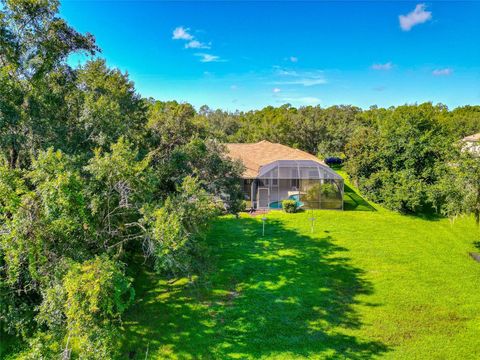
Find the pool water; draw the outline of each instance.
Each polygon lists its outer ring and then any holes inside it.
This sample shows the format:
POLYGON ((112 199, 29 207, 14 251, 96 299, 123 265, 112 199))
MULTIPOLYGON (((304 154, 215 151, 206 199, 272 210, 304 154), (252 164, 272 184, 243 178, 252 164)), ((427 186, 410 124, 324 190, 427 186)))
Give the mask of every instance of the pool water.
MULTIPOLYGON (((300 196, 297 194, 293 195, 290 195, 288 199, 297 201, 296 202, 297 208, 304 206, 304 203, 300 201, 300 196)), ((274 209, 282 209, 282 201, 274 201, 276 202, 272 202, 269 204, 269 208, 274 209)))

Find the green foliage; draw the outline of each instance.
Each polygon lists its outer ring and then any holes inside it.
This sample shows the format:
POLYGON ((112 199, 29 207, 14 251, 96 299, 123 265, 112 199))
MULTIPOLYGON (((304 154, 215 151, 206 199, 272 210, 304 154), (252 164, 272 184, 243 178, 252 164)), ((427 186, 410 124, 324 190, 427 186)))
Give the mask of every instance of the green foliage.
POLYGON ((28 340, 28 348, 16 356, 15 359, 20 360, 29 360, 58 359, 62 354, 62 348, 61 343, 56 335, 51 333, 45 332, 38 332, 28 340))
POLYGON ((176 190, 186 176, 193 176, 197 178, 204 189, 210 194, 224 201, 227 211, 231 213, 237 213, 241 207, 242 195, 240 178, 244 168, 243 164, 237 161, 232 161, 225 156, 226 151, 224 145, 214 140, 204 140, 196 138, 190 141, 185 145, 177 147, 172 153, 168 160, 163 162, 161 166, 155 166, 157 175, 160 179, 162 191, 166 194, 176 190))
POLYGON ((468 153, 464 152, 457 158, 455 163, 443 170, 440 176, 440 180, 436 185, 436 199, 442 214, 453 219, 463 215, 468 215, 472 214, 475 218, 477 225, 480 223, 480 163, 479 158, 468 153))
POLYGON ((80 104, 79 117, 75 126, 74 136, 72 145, 77 147, 71 150, 84 155, 93 148, 100 147, 108 149, 111 144, 116 142, 122 137, 138 144, 143 133, 147 119, 145 106, 144 102, 136 92, 133 83, 129 79, 127 74, 123 74, 117 69, 109 69, 104 60, 89 61, 85 66, 78 70, 78 77, 75 84, 81 91, 76 92, 76 101, 80 104))
POLYGON ((69 335, 78 340, 79 349, 83 348, 81 342, 85 341, 94 329, 104 327, 120 320, 120 316, 131 303, 134 297, 134 291, 131 287, 131 280, 125 277, 122 267, 114 261, 102 256, 72 266, 66 275, 63 282, 66 294, 66 302, 65 313, 69 335))
POLYGON ((170 272, 176 274, 184 274, 191 275, 195 269, 195 260, 202 246, 201 242, 204 238, 209 221, 219 212, 212 196, 202 189, 197 179, 187 176, 179 188, 177 194, 169 196, 162 207, 154 211, 149 220, 152 229, 149 243, 149 247, 155 260, 155 266, 157 270, 170 272))
MULTIPOLYGON (((239 179, 244 169, 243 165, 228 158, 223 142, 251 142, 263 140, 278 142, 322 156, 348 156, 346 168, 355 183, 372 199, 402 212, 422 212, 434 210, 450 217, 473 213, 480 220, 480 172, 478 160, 460 152, 454 145, 462 136, 480 131, 479 106, 467 106, 450 111, 443 105, 426 104, 364 111, 352 106, 315 107, 269 106, 260 110, 232 113, 203 107, 197 112, 191 104, 141 99, 127 73, 108 67, 104 60, 95 59, 78 68, 71 68, 66 61, 70 55, 81 52, 93 55, 98 51, 93 36, 79 33, 58 16, 59 1, 53 0, 0 0, 0 236, 0 331, 19 336, 29 348, 19 356, 28 359, 54 358, 105 359, 116 357, 121 316, 133 300, 133 289, 120 261, 128 265, 138 253, 153 259, 155 270, 191 276, 205 263, 206 232, 211 219, 221 212, 236 213, 245 208, 239 179)), ((323 184, 308 190, 304 201, 334 198, 338 192, 333 184, 323 184)), ((287 212, 296 210, 296 201, 285 201, 282 205, 287 212)))
POLYGON ((238 209, 238 212, 245 212, 247 210, 248 204, 246 200, 242 200, 238 209))
POLYGON ((124 244, 133 239, 140 239, 143 235, 144 229, 138 221, 143 217, 143 206, 154 200, 153 196, 154 189, 157 183, 150 166, 150 158, 146 157, 140 160, 138 152, 131 145, 121 137, 118 142, 111 145, 110 152, 104 152, 99 149, 95 151, 94 157, 90 159, 85 169, 91 177, 87 188, 88 196, 90 200, 90 208, 95 220, 94 226, 96 236, 103 244, 103 251, 112 249, 121 252, 124 244))
POLYGON ((65 330, 66 320, 65 312, 66 296, 66 292, 61 280, 59 279, 57 283, 53 284, 48 288, 43 291, 42 298, 42 302, 38 308, 38 313, 35 319, 39 324, 45 326, 53 333, 57 335, 59 334, 63 334, 65 330))
POLYGON ((39 146, 53 140, 51 130, 58 129, 57 125, 65 121, 62 103, 63 91, 58 92, 55 79, 67 79, 71 70, 66 63, 67 58, 71 53, 86 52, 93 54, 97 49, 93 38, 90 34, 83 35, 74 30, 62 19, 56 16, 59 4, 56 0, 35 1, 31 0, 2 0, 0 14, 0 56, 2 67, 0 74, 0 119, 0 148, 5 154, 11 167, 22 165, 28 161, 28 153, 39 146))
POLYGON ((358 115, 362 112, 359 108, 351 106, 335 106, 324 109, 318 106, 314 107, 310 106, 297 109, 289 105, 284 105, 277 108, 268 106, 263 109, 254 111, 234 113, 223 112, 219 110, 213 111, 206 107, 201 108, 197 120, 198 124, 203 127, 204 132, 226 142, 255 142, 263 140, 277 142, 307 151, 314 154, 319 154, 323 156, 342 155, 346 144, 351 137, 352 131, 358 124, 358 115))
POLYGON ((61 153, 50 150, 40 153, 38 159, 32 163, 32 170, 27 174, 27 178, 35 185, 35 191, 25 192, 21 198, 20 204, 4 223, 4 231, 0 238, 4 253, 6 281, 19 290, 27 291, 37 290, 44 284, 48 283, 55 274, 54 270, 64 256, 78 259, 85 255, 85 241, 89 234, 86 230, 89 220, 83 195, 83 184, 78 173, 70 167, 68 160, 61 153))
POLYGON ((184 103, 180 104, 175 101, 165 102, 156 101, 151 98, 148 104, 148 122, 146 126, 149 133, 147 138, 152 149, 156 149, 156 153, 157 157, 162 158, 169 156, 174 149, 178 146, 185 145, 194 135, 198 133, 198 129, 193 120, 195 114, 195 110, 192 105, 184 103))
POLYGON ((297 210, 297 202, 294 200, 283 200, 282 202, 282 206, 283 210, 287 213, 295 213, 297 210))
POLYGON ((52 359, 56 358, 95 359, 115 359, 119 353, 118 349, 119 333, 117 328, 122 314, 130 305, 133 301, 135 293, 131 285, 131 280, 124 275, 123 265, 104 256, 100 256, 81 263, 73 263, 69 268, 62 281, 45 292, 43 301, 39 309, 37 320, 41 325, 47 326, 49 332, 38 332, 28 340, 28 349, 19 355, 19 359, 52 359))
POLYGON ((88 231, 90 220, 83 195, 83 182, 66 157, 62 153, 50 150, 40 153, 32 163, 32 169, 21 179, 17 170, 4 168, 1 172, 0 187, 5 195, 3 207, 6 210, 2 219, 2 232, 0 236, 1 287, 0 298, 2 305, 0 312, 0 324, 6 331, 26 336, 32 329, 36 306, 40 304, 49 287, 64 274, 69 259, 82 259, 88 256, 90 235, 88 231), (33 190, 28 190, 25 184, 27 181, 33 186, 33 190))
POLYGON ((444 115, 441 120, 443 126, 446 127, 449 133, 453 134, 456 139, 461 139, 466 136, 474 134, 480 132, 480 105, 472 106, 466 105, 468 106, 459 107, 454 109, 447 114, 444 115))
POLYGON ((435 209, 436 205, 433 201, 434 186, 439 180, 439 169, 445 167, 455 153, 453 145, 455 139, 442 127, 439 119, 445 115, 446 109, 442 106, 434 106, 430 104, 424 104, 417 106, 403 106, 392 109, 372 109, 362 114, 365 125, 357 130, 347 147, 348 160, 346 164, 347 171, 359 188, 373 200, 384 204, 389 208, 404 212, 427 212, 435 209))
POLYGON ((5 221, 15 213, 20 205, 22 196, 28 191, 27 187, 22 177, 22 173, 19 171, 10 169, 7 164, 0 164, 0 220, 2 223, 5 221))

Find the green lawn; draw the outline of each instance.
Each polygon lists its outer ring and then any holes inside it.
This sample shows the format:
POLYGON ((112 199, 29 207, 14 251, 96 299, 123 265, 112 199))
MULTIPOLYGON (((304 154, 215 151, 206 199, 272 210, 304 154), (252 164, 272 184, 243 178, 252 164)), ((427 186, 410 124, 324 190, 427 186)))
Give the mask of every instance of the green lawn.
POLYGON ((447 219, 431 220, 399 215, 382 209, 375 210, 350 189, 353 197, 350 208, 364 211, 315 211, 316 222, 313 234, 310 228, 311 211, 289 215, 275 210, 268 214, 265 237, 261 237, 261 218, 239 217, 221 217, 213 224, 208 240, 211 251, 207 274, 192 285, 185 279, 168 282, 153 273, 138 273, 136 284, 138 301, 125 319, 125 355, 137 359, 153 359, 326 359, 361 359, 374 357, 400 359, 480 359, 480 264, 469 258, 468 251, 478 251, 479 232, 471 219, 458 220, 454 225, 447 219))
MULTIPOLYGON (((138 271, 135 275, 136 302, 124 318, 124 340, 122 346, 125 359, 357 359, 378 358, 407 359, 480 359, 480 265, 468 255, 469 251, 480 251, 480 233, 472 219, 462 219, 452 224, 448 219, 425 219, 397 214, 369 204, 347 184, 345 211, 320 211, 289 214, 273 210, 267 217, 265 237, 261 235, 261 217, 222 217, 215 221, 208 237, 209 256, 203 276, 195 278, 193 283, 186 279, 168 280, 154 273, 138 271), (313 234, 309 220, 313 215, 316 219, 313 234)), ((0 352, 6 344, 4 337, 0 343, 0 352)))

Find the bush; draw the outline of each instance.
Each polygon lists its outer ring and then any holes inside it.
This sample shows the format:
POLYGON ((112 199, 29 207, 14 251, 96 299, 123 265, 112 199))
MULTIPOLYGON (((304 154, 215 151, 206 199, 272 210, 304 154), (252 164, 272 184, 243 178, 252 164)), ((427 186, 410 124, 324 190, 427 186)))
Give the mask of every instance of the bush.
POLYGON ((197 178, 187 176, 178 188, 177 193, 168 197, 161 208, 156 209, 152 215, 147 218, 151 233, 149 237, 148 254, 154 257, 156 270, 169 272, 175 276, 180 275, 190 276, 196 269, 197 259, 201 253, 202 243, 206 236, 206 231, 211 220, 218 214, 218 210, 212 198, 201 186, 197 178))
POLYGON ((77 263, 72 266, 64 278, 63 284, 65 291, 65 318, 71 348, 76 358, 93 360, 100 359, 104 360, 117 358, 119 349, 116 345, 120 338, 118 327, 121 323, 121 315, 133 302, 135 294, 134 290, 131 286, 131 279, 125 276, 124 269, 122 264, 103 255, 81 263, 77 263))
POLYGON ((297 210, 297 202, 294 200, 283 200, 282 203, 282 207, 285 212, 290 213, 295 213, 297 210))
POLYGON ((247 202, 246 200, 242 200, 239 210, 239 212, 243 212, 247 211, 248 208, 250 208, 250 206, 247 202))

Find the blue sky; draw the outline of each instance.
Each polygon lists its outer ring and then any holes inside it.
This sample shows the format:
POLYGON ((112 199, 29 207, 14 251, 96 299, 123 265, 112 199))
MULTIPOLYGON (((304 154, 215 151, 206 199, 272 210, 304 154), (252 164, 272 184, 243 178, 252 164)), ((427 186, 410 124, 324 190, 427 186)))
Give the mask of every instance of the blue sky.
MULTIPOLYGON (((467 104, 480 104, 480 2, 389 2, 343 1, 275 2, 271 1, 253 2, 227 1, 202 2, 118 1, 63 1, 60 12, 77 30, 94 34, 108 64, 127 71, 141 94, 163 100, 188 101, 197 107, 206 104, 213 108, 249 110, 269 105, 278 106, 287 102, 295 106, 316 105, 352 104, 365 108, 373 105, 386 106, 428 101, 445 103, 451 108, 467 104)), ((80 58, 72 58, 71 63, 80 63, 80 58)))

